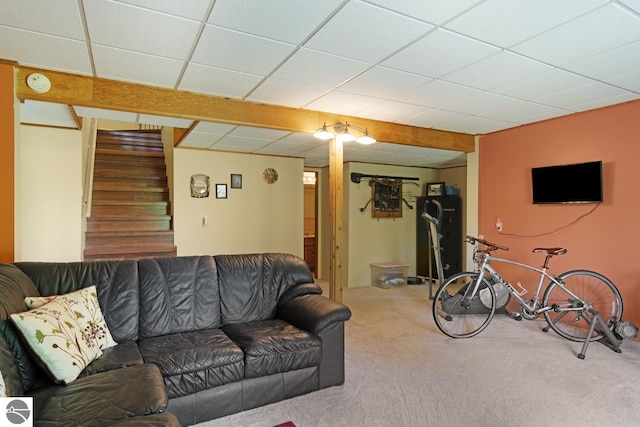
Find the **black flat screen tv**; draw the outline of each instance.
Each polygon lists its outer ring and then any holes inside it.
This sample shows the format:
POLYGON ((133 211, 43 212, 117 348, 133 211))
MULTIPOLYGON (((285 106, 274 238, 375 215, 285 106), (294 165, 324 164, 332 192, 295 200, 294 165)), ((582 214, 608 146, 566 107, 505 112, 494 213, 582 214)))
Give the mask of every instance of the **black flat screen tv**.
POLYGON ((584 203, 603 203, 602 160, 583 163, 531 168, 533 204, 584 203))

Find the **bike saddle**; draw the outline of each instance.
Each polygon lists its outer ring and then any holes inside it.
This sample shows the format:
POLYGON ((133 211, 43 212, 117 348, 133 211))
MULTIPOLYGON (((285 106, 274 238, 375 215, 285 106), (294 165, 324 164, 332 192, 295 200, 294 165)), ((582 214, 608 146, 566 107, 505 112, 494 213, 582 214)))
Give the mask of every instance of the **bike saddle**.
POLYGON ((538 253, 543 253, 550 256, 566 254, 567 250, 566 248, 555 247, 557 248, 536 248, 531 252, 538 253))

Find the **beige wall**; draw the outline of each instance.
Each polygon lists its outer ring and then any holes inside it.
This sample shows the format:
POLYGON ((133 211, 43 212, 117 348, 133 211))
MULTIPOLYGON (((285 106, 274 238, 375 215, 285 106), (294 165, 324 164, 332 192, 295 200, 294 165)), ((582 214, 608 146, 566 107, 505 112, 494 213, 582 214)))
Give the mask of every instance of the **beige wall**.
POLYGON ((425 182, 438 181, 438 170, 432 169, 357 163, 346 163, 344 173, 346 237, 348 241, 347 267, 348 271, 346 288, 371 286, 370 264, 380 262, 396 262, 409 264, 409 275, 415 275, 416 263, 416 218, 415 197, 422 195, 425 182), (411 209, 404 205, 402 218, 385 218, 375 219, 371 217, 371 203, 363 213, 359 209, 364 206, 371 197, 371 189, 365 179, 359 184, 351 183, 350 176, 352 172, 375 175, 410 177, 420 178, 419 187, 411 184, 403 185, 403 195, 415 208, 411 209))
POLYGON ((16 261, 81 261, 81 251, 82 151, 82 132, 77 130, 68 130, 22 125, 19 129, 19 147, 20 154, 18 171, 20 184, 16 199, 20 214, 19 251, 16 255, 16 261))
POLYGON ((299 159, 176 148, 174 152, 174 218, 175 242, 178 248, 178 255, 221 254, 264 252, 287 252, 303 257, 303 160, 299 159), (190 177, 194 174, 204 174, 209 175, 212 189, 210 197, 199 199, 190 197, 190 177), (275 168, 280 177, 275 184, 267 184, 263 179, 263 171, 267 168, 275 168), (243 189, 229 189, 231 173, 243 174, 243 189), (215 199, 215 183, 227 184, 228 199, 215 199), (202 226, 202 218, 208 217, 208 226, 202 226))

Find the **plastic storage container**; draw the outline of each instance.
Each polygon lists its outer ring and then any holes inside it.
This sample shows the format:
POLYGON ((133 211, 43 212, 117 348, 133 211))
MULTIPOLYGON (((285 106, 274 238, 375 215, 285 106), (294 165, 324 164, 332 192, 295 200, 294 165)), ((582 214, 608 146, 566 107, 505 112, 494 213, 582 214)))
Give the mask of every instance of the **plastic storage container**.
POLYGON ((390 262, 386 263, 371 263, 371 275, 372 285, 381 288, 393 288, 407 285, 407 281, 409 265, 399 263, 390 262))

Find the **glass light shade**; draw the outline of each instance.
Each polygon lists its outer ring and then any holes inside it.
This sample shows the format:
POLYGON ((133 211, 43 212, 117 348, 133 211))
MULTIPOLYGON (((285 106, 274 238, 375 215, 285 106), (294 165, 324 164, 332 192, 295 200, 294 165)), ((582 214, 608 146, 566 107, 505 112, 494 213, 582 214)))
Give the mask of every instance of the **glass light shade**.
POLYGON ((366 145, 372 144, 376 142, 376 139, 375 139, 369 135, 367 130, 366 129, 364 135, 356 139, 356 143, 357 142, 361 144, 366 145))
POLYGON ((355 136, 348 132, 348 128, 347 130, 346 128, 344 132, 337 135, 336 138, 343 142, 350 142, 355 140, 356 138, 355 136))
POLYGON ((321 129, 316 132, 315 132, 313 136, 319 139, 326 140, 330 139, 334 137, 333 133, 329 132, 326 127, 326 125, 324 125, 321 129))

